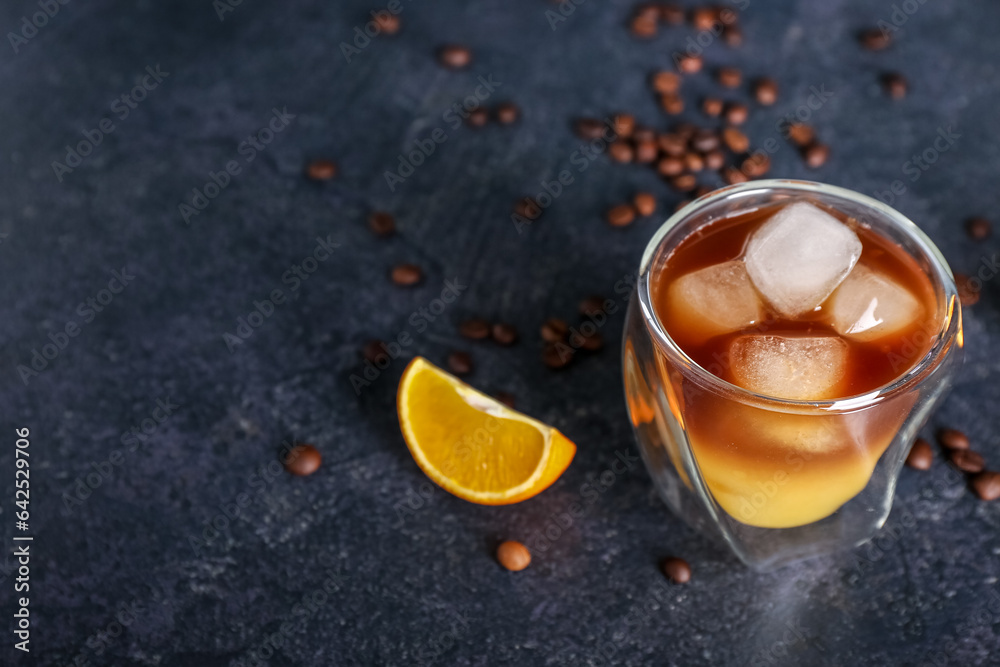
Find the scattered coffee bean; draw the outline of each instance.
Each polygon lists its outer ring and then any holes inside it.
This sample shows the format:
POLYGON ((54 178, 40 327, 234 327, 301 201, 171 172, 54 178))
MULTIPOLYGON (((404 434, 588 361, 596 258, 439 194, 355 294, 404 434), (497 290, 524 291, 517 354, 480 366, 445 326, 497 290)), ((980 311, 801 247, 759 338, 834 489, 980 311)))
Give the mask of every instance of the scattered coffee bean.
POLYGON ((960 303, 964 306, 971 306, 976 304, 979 300, 980 296, 981 284, 976 284, 977 279, 961 273, 955 273, 954 277, 960 303))
POLYGON ((686 151, 687 140, 683 137, 677 134, 671 133, 664 133, 657 136, 657 145, 661 151, 670 156, 678 157, 684 155, 686 151))
POLYGON ((581 348, 587 351, 596 352, 603 348, 603 338, 599 332, 594 332, 588 335, 581 335, 582 339, 581 348))
POLYGON ((683 73, 688 74, 693 74, 698 72, 702 69, 703 63, 703 59, 697 55, 686 54, 678 58, 676 62, 679 70, 683 73))
POLYGON ((606 215, 607 222, 613 226, 618 227, 623 227, 632 223, 636 217, 636 212, 632 205, 628 204, 622 204, 614 207, 609 210, 606 215))
POLYGON ((669 156, 661 159, 657 165, 657 169, 660 174, 667 177, 673 177, 681 174, 684 170, 684 162, 682 158, 669 156))
POLYGON ((392 280, 396 285, 403 286, 413 286, 422 281, 422 270, 416 265, 407 263, 398 265, 392 269, 391 276, 392 280))
POLYGON ((928 470, 931 466, 933 455, 931 446, 924 438, 918 438, 914 443, 906 459, 906 465, 912 468, 920 470, 928 470))
POLYGON ((731 67, 725 67, 719 69, 717 72, 717 80, 720 85, 729 88, 736 88, 742 83, 742 74, 739 69, 731 67))
POLYGON ((885 93, 894 99, 901 99, 906 96, 908 88, 907 80, 901 74, 895 73, 888 73, 882 76, 881 82, 885 93))
POLYGON ((691 24, 694 29, 698 31, 704 31, 711 30, 718 16, 718 11, 710 7, 699 7, 691 10, 691 24))
POLYGON ((653 215, 656 209, 656 202, 655 198, 651 193, 641 192, 635 195, 633 199, 633 205, 640 216, 647 217, 653 215))
POLYGON ((722 33, 723 40, 726 45, 732 48, 739 47, 742 43, 743 37, 741 28, 735 24, 730 24, 728 25, 724 25, 722 33))
POLYGON ((988 219, 981 217, 975 217, 967 221, 966 228, 968 235, 975 240, 984 240, 990 237, 992 232, 992 226, 988 219))
POLYGON ((645 142, 656 142, 656 133, 653 129, 637 125, 633 131, 631 139, 637 144, 645 142))
POLYGON ((520 110, 518 106, 512 103, 508 102, 497 105, 495 112, 497 120, 500 124, 507 125, 515 123, 520 118, 520 110))
POLYGON ((740 168, 742 172, 752 179, 764 177, 770 169, 771 164, 770 159, 764 152, 757 152, 746 158, 741 164, 740 168))
POLYGON ((787 125, 786 133, 790 141, 798 147, 806 147, 814 141, 815 132, 811 126, 800 123, 787 125))
POLYGON ((384 237, 391 236, 395 231, 395 221, 393 216, 386 212, 380 212, 376 211, 371 213, 368 218, 369 227, 377 236, 384 237))
POLYGON ((634 157, 634 152, 632 147, 626 142, 622 140, 618 140, 609 144, 608 153, 612 160, 619 163, 629 163, 633 161, 634 157))
POLYGON ((811 168, 818 168, 825 164, 829 156, 829 148, 826 144, 818 143, 812 143, 803 149, 802 153, 806 165, 811 168))
POLYGON ((560 369, 569 365, 573 358, 574 352, 572 348, 561 342, 555 343, 548 343, 543 347, 542 357, 543 363, 551 369, 560 369))
POLYGON ((725 127, 722 132, 722 139, 725 144, 732 152, 737 154, 746 152, 749 148, 749 140, 743 132, 733 127, 725 127))
POLYGON ((569 329, 568 325, 564 320, 557 318, 549 318, 542 326, 540 332, 542 339, 547 342, 552 343, 565 340, 569 329))
POLYGON ((530 552, 526 546, 519 542, 513 541, 505 541, 499 545, 496 554, 498 562, 505 568, 510 571, 520 571, 528 567, 531 561, 531 556, 530 552))
POLYGON ((318 159, 308 163, 306 169, 306 175, 309 179, 317 181, 324 181, 334 179, 338 174, 338 168, 336 164, 330 160, 318 159))
POLYGON ((683 24, 685 19, 685 11, 681 5, 670 3, 662 3, 659 7, 661 20, 666 24, 675 26, 683 24))
POLYGON ((980 499, 987 501, 995 500, 1000 497, 1000 472, 990 471, 984 471, 977 474, 972 478, 971 483, 973 489, 980 499))
POLYGON ((439 63, 448 68, 453 69, 460 69, 470 65, 472 58, 472 54, 469 48, 459 45, 447 45, 438 50, 438 57, 439 63))
POLYGON ((734 167, 727 167, 722 170, 722 175, 723 179, 727 184, 732 185, 747 182, 749 179, 741 170, 734 167))
POLYGON ((580 138, 589 140, 601 138, 608 127, 601 120, 590 118, 581 118, 576 120, 575 125, 575 132, 580 138))
POLYGON ((699 129, 696 125, 686 122, 676 123, 672 129, 673 133, 681 137, 686 141, 691 139, 691 138, 699 129))
POLYGON ((677 73, 668 71, 659 71, 654 73, 651 79, 652 88, 657 92, 661 94, 676 94, 679 89, 681 78, 677 73))
POLYGON ((513 325, 502 323, 495 323, 492 328, 492 337, 495 342, 503 346, 510 346, 517 342, 518 336, 517 330, 513 325))
POLYGON ((397 33, 401 26, 401 20, 398 15, 387 12, 380 12, 375 14, 374 21, 381 33, 388 35, 393 35, 397 33))
POLYGON ((704 98, 702 105, 702 110, 707 116, 716 117, 721 114, 724 106, 723 101, 717 98, 704 98))
POLYGON ((720 144, 719 135, 713 130, 705 128, 696 131, 690 139, 690 147, 701 153, 705 153, 719 148, 720 144))
POLYGON ((484 107, 478 107, 470 111, 465 121, 467 125, 478 128, 486 125, 489 120, 489 113, 484 107))
POLYGON ((514 395, 508 392, 500 391, 495 393, 494 398, 503 404, 512 409, 516 409, 516 399, 514 395))
POLYGON ((290 473, 297 476, 307 476, 313 474, 320 466, 322 459, 320 452, 313 446, 308 444, 294 446, 288 451, 284 465, 286 470, 290 473))
POLYGON ((620 138, 625 139, 631 136, 635 128, 635 120, 633 116, 629 114, 620 113, 613 116, 611 120, 611 127, 613 132, 620 138))
POLYGON ((656 161, 659 151, 656 142, 650 139, 635 143, 634 152, 634 156, 635 162, 642 164, 649 164, 656 161))
POLYGON ((764 106, 771 106, 777 101, 778 93, 778 88, 777 84, 773 79, 765 77, 757 80, 754 85, 753 93, 755 98, 758 103, 764 106))
POLYGON ((456 375, 465 375, 471 372, 473 368, 473 364, 471 356, 467 353, 462 351, 452 351, 447 358, 447 364, 452 373, 456 375))
POLYGON ((950 451, 949 458, 952 464, 961 471, 968 473, 979 473, 984 469, 985 465, 984 457, 978 453, 968 449, 958 449, 950 451))
POLYGON ((459 332, 461 336, 470 339, 479 340, 484 339, 490 336, 491 328, 489 322, 481 318, 472 318, 462 322, 459 327, 459 332))
POLYGON ((873 28, 862 31, 859 36, 859 40, 864 48, 873 51, 883 50, 889 46, 891 42, 890 34, 878 28, 873 28))
POLYGON ((734 102, 727 105, 724 111, 724 118, 727 123, 731 125, 741 125, 747 120, 748 114, 748 109, 746 105, 734 102))
POLYGON ((715 171, 721 169, 725 164, 725 157, 722 151, 715 149, 704 154, 704 158, 705 166, 707 169, 715 171))
POLYGON ((684 103, 682 98, 676 94, 665 94, 660 96, 660 106, 663 111, 669 115, 678 115, 684 111, 684 103))
POLYGON ((362 349, 362 354, 363 358, 372 363, 377 365, 377 363, 382 357, 386 356, 385 345, 384 341, 372 339, 366 342, 362 349))
POLYGON ((941 429, 938 433, 938 439, 942 446, 950 450, 968 450, 970 446, 970 441, 966 434, 956 429, 949 429, 941 429))
POLYGON ((671 186, 677 190, 683 192, 689 192, 693 190, 697 187, 697 179, 695 175, 690 173, 686 174, 682 174, 673 178, 671 181, 671 186))
POLYGON ((530 197, 524 197, 515 204, 515 213, 522 217, 532 220, 536 219, 541 215, 542 209, 534 199, 530 197))
POLYGON ((640 11, 630 20, 630 31, 636 37, 644 39, 652 38, 657 34, 659 14, 650 14, 640 11))
POLYGON ((664 575, 675 583, 682 584, 687 583, 690 579, 692 575, 692 570, 690 566, 684 559, 672 557, 664 559, 661 566, 664 575))
POLYGON ((587 317, 595 317, 605 312, 605 300, 602 296, 596 295, 591 295, 580 302, 578 309, 581 315, 587 317))
POLYGON ((684 157, 684 166, 687 171, 695 173, 704 170, 704 160, 700 154, 696 152, 689 152, 684 157))

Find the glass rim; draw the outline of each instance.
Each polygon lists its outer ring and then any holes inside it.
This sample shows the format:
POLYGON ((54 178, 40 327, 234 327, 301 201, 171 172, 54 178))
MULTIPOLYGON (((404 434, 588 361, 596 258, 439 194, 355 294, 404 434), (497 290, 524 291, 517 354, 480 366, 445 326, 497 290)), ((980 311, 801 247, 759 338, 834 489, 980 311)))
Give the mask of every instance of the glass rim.
POLYGON ((700 197, 673 213, 655 232, 644 250, 640 265, 637 290, 642 317, 656 345, 674 359, 682 373, 690 375, 704 386, 724 395, 733 395, 745 403, 834 412, 853 412, 873 405, 908 389, 928 378, 946 357, 960 333, 961 311, 953 276, 947 262, 936 246, 916 224, 903 214, 876 199, 848 189, 816 182, 794 179, 763 179, 724 187, 700 197), (663 243, 671 231, 707 206, 734 196, 746 196, 762 190, 783 191, 797 193, 816 193, 851 201, 873 210, 917 243, 930 262, 935 275, 931 276, 936 295, 942 296, 944 315, 931 335, 937 339, 923 357, 908 370, 888 383, 864 393, 818 401, 788 399, 755 392, 736 385, 712 373, 693 360, 673 339, 659 321, 652 306, 649 278, 653 262, 660 254, 663 243))

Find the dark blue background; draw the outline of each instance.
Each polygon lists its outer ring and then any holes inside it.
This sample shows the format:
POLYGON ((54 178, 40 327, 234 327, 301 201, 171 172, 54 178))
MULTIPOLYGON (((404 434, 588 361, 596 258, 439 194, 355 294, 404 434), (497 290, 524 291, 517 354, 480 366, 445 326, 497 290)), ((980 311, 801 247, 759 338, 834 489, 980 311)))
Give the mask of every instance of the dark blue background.
MULTIPOLYGON (((362 2, 243 2, 220 21, 210 1, 72 2, 17 50, 0 44, 0 234, 3 437, 0 441, 0 521, 11 546, 15 426, 31 428, 32 654, 13 651, 14 635, 3 634, 3 664, 228 665, 250 656, 278 632, 270 665, 458 664, 463 665, 747 665, 997 664, 1000 647, 1000 504, 979 502, 938 455, 931 472, 904 471, 886 531, 874 546, 764 575, 752 573, 669 514, 638 465, 595 495, 582 486, 609 470, 618 452, 636 454, 621 394, 619 350, 622 310, 602 329, 607 347, 559 374, 542 367, 536 330, 549 315, 575 319, 578 300, 594 293, 616 298, 614 283, 635 271, 645 242, 679 198, 647 167, 612 165, 603 155, 581 174, 570 158, 580 145, 570 119, 628 109, 654 128, 667 126, 645 79, 695 32, 685 26, 638 43, 624 29, 631 3, 587 0, 552 31, 543 0, 446 2, 403 0, 401 33, 377 38, 348 64, 338 48, 377 6, 362 2), (469 381, 489 392, 510 391, 523 411, 557 426, 580 446, 574 463, 552 489, 509 508, 474 506, 427 485, 399 435, 394 405, 396 383, 407 359, 419 353, 440 364, 454 347, 471 351, 477 366, 469 381), (342 244, 243 344, 230 353, 222 337, 276 288, 292 293, 282 274, 311 254, 319 236, 342 244), (486 104, 513 99, 524 111, 516 127, 452 128, 442 115, 489 74, 502 84, 486 104), (402 356, 357 396, 348 378, 362 369, 359 348, 368 338, 392 339, 406 331, 414 338, 402 356), (539 221, 519 236, 509 218, 514 199, 538 192, 564 168, 575 178, 539 221), (313 442, 325 455, 321 470, 307 479, 268 472, 284 437, 313 442), (471 314, 512 322, 523 334, 513 349, 458 339, 454 325, 471 314), (640 189, 658 193, 660 213, 623 230, 606 226, 601 213, 640 189), (448 139, 393 192, 383 177, 404 151, 439 126, 448 139), (243 170, 188 226, 177 208, 231 159, 243 170), (107 116, 116 129, 60 183, 51 166, 107 116), (82 330, 26 385, 15 371, 71 320, 82 330), (248 165, 237 146, 267 123, 275 106, 296 118, 248 165), (532 567, 512 575, 494 563, 493 548, 504 537, 536 544, 532 567), (169 75, 123 120, 109 106, 158 63, 169 75), (124 266, 136 278, 88 323, 77 309, 124 266), (409 319, 456 277, 468 289, 423 331, 409 319), (132 452, 120 439, 168 398, 181 406, 132 452), (432 57, 437 46, 454 41, 472 46, 476 60, 466 71, 445 71, 432 57), (67 508, 64 497, 116 451, 124 458, 84 501, 67 508), (683 555, 696 572, 687 587, 668 586, 656 566, 664 555, 683 555), (302 165, 313 156, 335 159, 342 175, 325 185, 302 179, 302 165), (388 282, 389 267, 404 260, 426 268, 423 286, 403 290, 388 282), (371 209, 394 212, 400 233, 388 242, 374 238, 364 222, 371 209), (552 542, 538 534, 578 501, 586 510, 552 542), (230 521, 223 510, 244 493, 254 501, 230 521), (204 533, 213 518, 225 531, 204 533)), ((995 215, 1000 93, 1000 6, 992 2, 924 2, 902 27, 892 48, 875 54, 858 47, 856 32, 894 14, 890 1, 750 2, 741 14, 746 44, 736 51, 717 43, 706 48, 706 72, 685 83, 692 120, 699 94, 718 89, 708 73, 722 64, 776 77, 782 90, 776 106, 754 110, 746 128, 755 145, 777 134, 775 123, 824 85, 834 96, 809 119, 833 151, 827 166, 811 172, 784 140, 772 158, 774 176, 811 178, 873 194, 902 179, 907 191, 894 204, 927 231, 957 271, 974 272, 998 244, 967 240, 961 226, 969 214, 995 215), (961 137, 915 182, 902 169, 948 126, 961 137), (901 70, 912 82, 909 98, 893 102, 879 90, 878 75, 901 70)), ((967 360, 955 390, 929 426, 963 427, 993 468, 1000 467, 997 404, 1000 287, 994 279, 965 316, 967 360)), ((18 0, 0 8, 0 30, 15 31, 37 4, 18 0)), ((2 615, 15 612, 10 549, 5 547, 2 615)))

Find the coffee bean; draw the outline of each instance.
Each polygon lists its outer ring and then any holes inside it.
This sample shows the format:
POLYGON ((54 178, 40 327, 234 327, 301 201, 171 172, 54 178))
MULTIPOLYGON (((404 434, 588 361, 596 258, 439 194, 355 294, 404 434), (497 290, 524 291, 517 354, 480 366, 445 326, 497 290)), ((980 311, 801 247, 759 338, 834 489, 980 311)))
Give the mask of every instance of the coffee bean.
POLYGON ((661 159, 657 165, 657 169, 660 174, 666 177, 673 177, 681 174, 684 170, 684 162, 682 158, 669 156, 661 159))
POLYGON ((668 133, 664 133, 657 136, 657 144, 660 150, 670 156, 678 157, 684 155, 686 151, 687 140, 678 134, 668 133))
POLYGON ((472 60, 472 54, 469 48, 459 45, 447 45, 440 48, 438 52, 438 59, 440 64, 451 69, 460 69, 469 65, 472 60))
POLYGON ((309 179, 317 181, 324 181, 334 179, 338 174, 338 168, 336 164, 330 160, 318 159, 308 163, 306 169, 306 175, 309 179))
POLYGON ((723 109, 723 101, 717 98, 704 98, 702 105, 702 112, 711 117, 716 117, 720 115, 723 109))
POLYGON ((631 139, 636 144, 647 142, 656 142, 656 133, 653 129, 637 125, 633 131, 631 139))
POLYGON ((636 212, 632 205, 628 204, 622 204, 614 207, 609 210, 606 215, 607 222, 613 226, 618 227, 622 227, 630 225, 635 220, 636 212))
POLYGON ((678 115, 684 111, 684 103, 682 98, 676 94, 665 94, 660 96, 660 106, 663 111, 669 115, 678 115))
POLYGON ((499 545, 496 555, 498 562, 506 569, 510 571, 520 571, 528 567, 531 561, 531 554, 527 547, 519 542, 513 541, 505 541, 499 545))
POLYGON ((489 337, 491 329, 489 322, 481 318, 472 318, 462 322, 459 327, 459 332, 462 337, 476 340, 480 340, 489 337))
POLYGON ((680 56, 676 61, 678 69, 683 73, 688 74, 693 74, 698 72, 702 69, 703 61, 701 57, 697 55, 685 54, 687 55, 680 56))
POLYGON ((759 178, 767 174, 770 169, 771 162, 769 157, 765 154, 761 152, 757 152, 745 159, 741 164, 740 168, 742 172, 752 179, 759 178))
POLYGON ((581 335, 582 339, 581 348, 587 351, 596 352, 603 348, 603 338, 599 332, 594 332, 588 335, 581 335))
POLYGON ((821 143, 812 143, 803 149, 802 153, 806 165, 811 168, 818 168, 825 164, 829 156, 829 147, 821 143))
POLYGON ((801 147, 805 147, 813 142, 815 133, 813 128, 808 125, 800 123, 787 125, 786 133, 790 141, 797 146, 801 147))
POLYGON ((651 193, 641 192, 635 195, 633 199, 633 205, 640 216, 647 217, 653 215, 656 209, 656 202, 655 198, 651 193))
POLYGON ((905 97, 907 93, 908 87, 907 81, 901 74, 895 73, 888 73, 882 76, 881 81, 885 93, 894 99, 901 99, 905 97))
POLYGON ((778 91, 777 83, 773 79, 765 77, 757 80, 754 85, 753 93, 757 102, 762 105, 767 106, 771 106, 777 101, 778 91))
POLYGON ((701 155, 696 152, 689 152, 684 157, 684 164, 687 171, 695 173, 704 170, 704 161, 701 155))
POLYGON ((684 559, 672 557, 664 559, 661 564, 661 568, 665 576, 672 580, 674 583, 683 584, 688 582, 691 578, 692 574, 692 570, 690 566, 684 559))
POLYGON ((391 276, 392 280, 396 285, 403 286, 413 286, 421 282, 422 278, 422 271, 417 265, 405 263, 398 265, 392 269, 391 276))
POLYGON ((377 236, 384 237, 390 236, 395 233, 395 221, 392 215, 386 212, 380 212, 376 211, 371 213, 368 218, 368 223, 370 228, 377 236))
POLYGON ((497 120, 500 124, 507 125, 515 123, 520 118, 520 110, 518 106, 512 103, 508 102, 496 106, 495 113, 497 120))
POLYGON ((651 78, 651 85, 653 90, 661 94, 675 94, 678 92, 681 80, 680 76, 677 73, 668 71, 658 71, 653 74, 651 78))
POLYGON ((580 118, 575 121, 575 132, 580 138, 590 140, 602 138, 607 128, 607 127, 601 120, 590 118, 580 118))
POLYGON ((981 284, 978 285, 974 282, 976 279, 961 273, 955 273, 954 278, 960 303, 964 306, 971 306, 976 304, 979 300, 980 296, 981 284))
POLYGON ((605 301, 604 297, 597 295, 591 295, 580 302, 578 310, 581 315, 587 317, 595 317, 605 312, 605 301))
POLYGON ((466 119, 466 124, 472 127, 476 127, 477 128, 485 126, 489 120, 489 112, 484 108, 478 107, 470 111, 466 119))
POLYGON ((566 367, 572 361, 574 354, 573 349, 564 343, 560 342, 548 343, 543 347, 542 357, 543 363, 550 368, 555 369, 560 369, 566 367))
POLYGON ((696 125, 686 122, 680 122, 673 126, 671 132, 681 137, 686 141, 690 139, 699 129, 696 125))
POLYGON ((977 473, 982 471, 985 466, 985 461, 982 455, 971 450, 965 449, 957 449, 950 452, 949 457, 952 464, 961 471, 968 473, 977 473))
POLYGON ((630 22, 630 31, 636 37, 643 39, 648 39, 653 37, 657 34, 658 26, 658 15, 649 16, 648 14, 639 13, 632 18, 630 22))
POLYGON ((671 179, 671 186, 679 191, 686 192, 694 190, 697 185, 697 177, 693 174, 682 174, 671 179))
POLYGON ((290 473, 297 476, 307 476, 313 474, 320 466, 322 459, 320 452, 314 446, 307 444, 293 446, 287 453, 284 464, 286 470, 290 473))
POLYGON ((382 341, 373 339, 366 342, 362 349, 362 357, 376 366, 378 361, 381 361, 383 357, 387 356, 385 349, 385 343, 382 341))
POLYGON ((401 22, 399 15, 386 12, 379 12, 374 17, 374 21, 381 33, 388 35, 394 35, 400 30, 401 22))
POLYGON ((624 139, 629 138, 632 134, 635 127, 635 120, 633 116, 629 114, 619 113, 611 117, 611 126, 612 130, 619 138, 624 139))
POLYGON ((685 11, 680 5, 671 3, 663 3, 659 5, 661 19, 665 24, 674 26, 683 24, 685 19, 685 11))
POLYGON ((914 443, 906 459, 906 465, 912 468, 920 470, 928 470, 931 466, 933 458, 933 454, 931 446, 925 439, 918 438, 914 443))
POLYGON ((941 429, 938 433, 938 439, 942 446, 950 450, 968 450, 970 446, 970 441, 966 434, 956 429, 947 429, 941 429))
POLYGON ((467 353, 462 351, 452 351, 447 358, 447 364, 452 373, 456 375, 465 375, 470 373, 473 368, 473 364, 471 356, 467 353))
POLYGON ((645 140, 647 141, 636 142, 634 148, 634 158, 636 163, 645 164, 649 164, 656 161, 659 151, 655 140, 645 140))
POLYGON ((704 31, 711 30, 718 17, 718 12, 712 8, 708 7, 699 7, 691 10, 691 24, 694 29, 700 31, 704 31))
POLYGON ((516 343, 518 336, 517 330, 513 325, 502 323, 498 323, 493 325, 491 333, 494 341, 503 346, 510 346, 516 343))
POLYGON ((971 481, 972 488, 981 500, 990 501, 1000 498, 1000 473, 992 471, 984 471, 975 475, 971 481))
POLYGON ((609 155, 613 161, 620 163, 629 163, 633 161, 634 157, 634 152, 632 147, 626 142, 621 139, 610 144, 608 148, 609 155))
POLYGON ((713 150, 704 154, 704 158, 705 166, 707 169, 715 171, 721 169, 725 164, 725 157, 721 150, 713 150))
POLYGON ((700 129, 694 133, 690 140, 690 147, 695 150, 701 153, 705 153, 717 149, 720 144, 719 135, 714 131, 710 129, 700 129))
POLYGON ((739 69, 731 67, 725 67, 718 70, 716 75, 718 83, 721 85, 728 88, 736 88, 742 83, 742 74, 739 69))
POLYGON ((724 118, 727 123, 731 125, 741 125, 747 120, 748 114, 748 110, 747 106, 741 103, 732 102, 725 107, 724 114, 724 118))
POLYGON ((739 47, 742 43, 743 39, 742 31, 739 25, 733 24, 724 25, 722 33, 722 37, 725 44, 730 47, 733 48, 739 47))
POLYGON ((892 41, 889 33, 877 28, 873 28, 862 31, 859 35, 859 40, 864 47, 869 50, 876 51, 882 50, 888 47, 892 41))
POLYGON ((984 240, 990 237, 992 232, 992 226, 988 219, 981 217, 975 217, 967 221, 966 228, 968 235, 975 240, 984 240))
POLYGON ((747 182, 749 179, 741 170, 734 167, 728 167, 723 169, 721 174, 723 179, 727 184, 732 185, 747 182))
POLYGON ((531 197, 524 197, 515 204, 515 213, 520 216, 532 220, 537 219, 541 214, 542 210, 538 203, 531 197))
POLYGON ((516 399, 514 395, 508 392, 499 391, 494 394, 494 398, 503 404, 512 409, 516 409, 516 399))
POLYGON ((547 342, 553 343, 565 340, 568 332, 568 325, 564 320, 557 318, 549 318, 542 326, 540 332, 542 339, 547 342))
POLYGON ((749 147, 749 140, 745 134, 739 130, 733 127, 725 127, 722 132, 722 139, 725 144, 732 152, 737 154, 746 152, 749 147))

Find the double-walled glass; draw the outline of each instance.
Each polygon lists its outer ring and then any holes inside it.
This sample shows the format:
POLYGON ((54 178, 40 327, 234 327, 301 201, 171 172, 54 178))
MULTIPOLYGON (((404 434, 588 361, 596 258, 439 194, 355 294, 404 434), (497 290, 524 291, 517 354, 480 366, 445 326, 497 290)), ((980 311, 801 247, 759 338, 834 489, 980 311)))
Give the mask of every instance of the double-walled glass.
POLYGON ((661 496, 674 511, 700 531, 721 538, 744 563, 759 569, 767 569, 794 560, 860 544, 872 538, 888 517, 898 474, 917 431, 945 394, 961 358, 962 336, 961 313, 954 281, 946 263, 931 241, 905 216, 872 198, 841 188, 805 181, 761 180, 721 189, 682 208, 659 228, 643 254, 637 289, 630 302, 623 345, 623 373, 628 410, 644 461, 661 496), (919 348, 929 345, 929 352, 889 384, 866 394, 822 401, 797 401, 764 396, 728 383, 695 363, 673 340, 654 312, 651 285, 664 261, 686 236, 712 222, 795 197, 804 197, 839 210, 900 247, 914 259, 933 284, 936 306, 912 342, 919 348))

